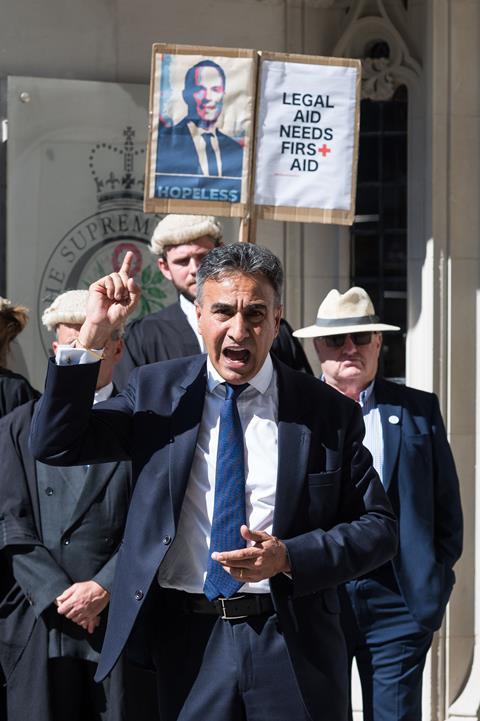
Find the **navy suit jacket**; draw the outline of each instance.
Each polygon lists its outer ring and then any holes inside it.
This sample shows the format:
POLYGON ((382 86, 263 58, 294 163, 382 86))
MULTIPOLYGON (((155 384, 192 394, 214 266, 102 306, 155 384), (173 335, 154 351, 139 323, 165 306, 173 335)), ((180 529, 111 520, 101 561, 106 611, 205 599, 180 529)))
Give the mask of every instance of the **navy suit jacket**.
MULTIPOLYGON (((156 169, 157 173, 196 175, 203 175, 194 143, 185 118, 176 125, 170 128, 163 128, 159 129, 156 169)), ((243 148, 239 143, 217 129, 216 132, 220 151, 222 166, 222 177, 242 178, 243 148)))
MULTIPOLYGON (((344 640, 339 621, 338 584, 365 573, 392 557, 396 548, 396 522, 389 503, 371 463, 371 455, 362 445, 364 429, 359 406, 314 378, 276 362, 279 397, 278 420, 278 470, 273 532, 287 544, 292 570, 292 580, 281 573, 270 580, 272 596, 303 697, 313 717, 331 721, 346 718, 348 673, 344 640)), ((47 463, 65 465, 132 458, 136 482, 113 586, 107 631, 97 675, 100 679, 112 668, 127 641, 131 650, 152 636, 154 623, 168 627, 171 618, 162 618, 159 602, 149 603, 154 593, 161 593, 155 581, 157 571, 174 538, 196 445, 206 389, 206 357, 201 355, 138 367, 132 374, 127 389, 116 397, 90 408, 97 370, 94 364, 58 367, 51 361, 45 390, 32 425, 31 448, 34 455, 47 463)))
POLYGON ((463 523, 458 478, 440 411, 437 397, 433 394, 383 380, 378 378, 375 383, 375 398, 380 412, 384 441, 384 457, 383 482, 399 521, 399 550, 393 561, 396 578, 408 608, 419 624, 431 630, 440 626, 455 578, 452 568, 462 552, 463 523))

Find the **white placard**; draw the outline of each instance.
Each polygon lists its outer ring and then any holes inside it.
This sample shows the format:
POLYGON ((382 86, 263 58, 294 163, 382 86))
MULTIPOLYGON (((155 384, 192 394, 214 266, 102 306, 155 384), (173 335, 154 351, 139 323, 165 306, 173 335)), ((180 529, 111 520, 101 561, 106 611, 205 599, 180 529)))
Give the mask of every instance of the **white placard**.
POLYGON ((254 201, 256 205, 279 206, 297 208, 348 211, 353 207, 353 187, 352 176, 356 162, 355 143, 358 66, 306 63, 271 60, 261 62, 260 94, 257 127, 256 170, 254 201))

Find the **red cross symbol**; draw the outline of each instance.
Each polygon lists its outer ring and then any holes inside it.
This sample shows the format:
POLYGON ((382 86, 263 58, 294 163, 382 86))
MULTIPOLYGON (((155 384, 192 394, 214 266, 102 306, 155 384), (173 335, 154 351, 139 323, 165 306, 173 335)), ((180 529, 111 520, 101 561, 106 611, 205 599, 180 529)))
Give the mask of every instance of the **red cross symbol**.
POLYGON ((325 158, 327 154, 331 152, 331 150, 324 142, 323 146, 318 148, 318 153, 321 153, 324 158, 325 158))

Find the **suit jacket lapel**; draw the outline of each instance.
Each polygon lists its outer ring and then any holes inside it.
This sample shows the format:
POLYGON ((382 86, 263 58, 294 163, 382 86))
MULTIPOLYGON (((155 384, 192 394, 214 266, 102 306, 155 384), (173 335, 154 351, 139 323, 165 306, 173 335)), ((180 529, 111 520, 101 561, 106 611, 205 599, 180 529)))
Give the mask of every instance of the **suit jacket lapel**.
POLYGON ((66 526, 66 530, 78 522, 89 509, 94 501, 102 492, 116 470, 120 466, 118 462, 91 465, 87 471, 82 467, 59 468, 67 483, 73 473, 84 474, 84 482, 83 489, 71 516, 66 526))
POLYGON ((192 363, 192 372, 179 386, 172 404, 172 429, 170 459, 169 473, 170 493, 174 512, 175 522, 177 523, 193 460, 204 405, 206 386, 206 363, 204 357, 200 356, 195 361, 202 360, 199 373, 198 362, 192 363))
POLYGON ((375 382, 375 400, 379 410, 381 419, 383 435, 384 454, 383 471, 383 484, 386 490, 389 488, 397 461, 400 445, 402 422, 402 406, 396 403, 395 400, 388 397, 387 389, 380 379, 375 382))
MULTIPOLYGON (((281 537, 288 533, 290 522, 296 511, 307 470, 310 444, 310 431, 301 421, 302 414, 299 402, 301 394, 296 391, 295 375, 279 364, 275 364, 277 372, 279 400, 278 419, 278 459, 277 482, 273 526, 273 533, 281 537)), ((303 408, 308 403, 302 398, 303 408)))

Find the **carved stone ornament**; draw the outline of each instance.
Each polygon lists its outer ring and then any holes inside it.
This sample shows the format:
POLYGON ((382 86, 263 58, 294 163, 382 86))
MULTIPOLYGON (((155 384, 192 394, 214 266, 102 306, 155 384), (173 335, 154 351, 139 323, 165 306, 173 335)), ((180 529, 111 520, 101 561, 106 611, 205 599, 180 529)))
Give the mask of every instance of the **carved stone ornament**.
POLYGON ((421 66, 412 56, 407 43, 407 17, 405 7, 401 0, 387 4, 382 0, 354 0, 348 13, 346 27, 333 52, 333 56, 361 58, 363 62, 362 97, 374 100, 390 100, 398 87, 405 84, 408 88, 418 81, 421 71, 421 66), (386 47, 387 51, 384 57, 371 57, 372 48, 381 44, 386 47))
POLYGON ((390 100, 393 96, 397 87, 394 74, 391 69, 389 59, 384 57, 374 59, 366 57, 362 62, 362 97, 374 100, 390 100))

